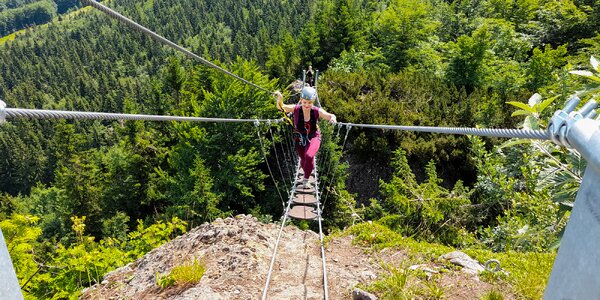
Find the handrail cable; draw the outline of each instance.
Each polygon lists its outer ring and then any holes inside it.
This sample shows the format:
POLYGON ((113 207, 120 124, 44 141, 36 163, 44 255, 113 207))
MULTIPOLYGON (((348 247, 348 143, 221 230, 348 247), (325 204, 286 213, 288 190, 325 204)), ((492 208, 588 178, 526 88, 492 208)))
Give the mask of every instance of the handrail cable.
MULTIPOLYGON (((345 135, 341 150, 340 150, 343 156, 343 152, 348 136, 348 135, 352 127, 353 126, 347 125, 347 130, 345 135)), ((334 181, 337 173, 334 170, 330 181, 330 185, 335 183, 335 181, 334 181)), ((325 194, 323 205, 324 208, 325 206, 326 202, 330 193, 329 190, 327 190, 327 194, 325 194)), ((340 159, 341 161, 341 157, 340 155, 340 159)))
MULTIPOLYGON (((283 230, 285 225, 292 201, 288 200, 287 206, 284 211, 283 216, 282 224, 279 231, 274 248, 267 277, 263 291, 262 300, 266 300, 273 269, 276 257, 278 247, 283 230)), ((290 199, 295 191, 296 186, 292 185, 290 192, 290 199)), ((296 169, 297 171, 300 167, 300 165, 298 162, 296 169)), ((296 170, 296 177, 298 173, 296 170)))
POLYGON ((260 142, 261 152, 262 152, 270 175, 275 185, 278 194, 280 198, 282 203, 282 207, 285 207, 285 203, 279 189, 279 187, 275 178, 273 175, 272 171, 267 159, 263 144, 262 139, 260 135, 259 126, 260 125, 258 120, 254 123, 255 125, 257 134, 259 142, 260 142))
POLYGON ((70 111, 52 110, 33 109, 11 108, 6 108, 6 117, 13 118, 40 119, 92 119, 115 120, 134 120, 157 121, 176 121, 199 122, 226 122, 230 123, 261 122, 271 122, 277 120, 271 119, 244 119, 222 118, 196 117, 159 115, 132 114, 93 112, 70 111))
POLYGON ((510 138, 538 139, 545 140, 550 140, 550 136, 546 131, 542 130, 509 129, 479 128, 455 127, 444 127, 422 126, 412 126, 390 125, 369 124, 337 123, 343 125, 349 125, 353 127, 371 128, 380 129, 411 131, 435 133, 456 134, 472 135, 493 137, 510 138))
POLYGON ((315 196, 317 200, 317 215, 319 230, 320 243, 322 263, 323 273, 323 278, 324 300, 328 300, 328 283, 326 267, 326 262, 324 244, 324 240, 322 226, 322 212, 320 204, 320 195, 318 185, 318 172, 314 171, 315 183, 315 196))
MULTIPOLYGON (((288 190, 287 183, 286 179, 282 170, 281 166, 277 152, 277 149, 275 145, 276 144, 274 139, 272 130, 270 126, 269 127, 269 132, 271 136, 272 144, 274 151, 278 168, 284 185, 284 189, 287 190, 288 190)), ((271 125, 268 123, 267 123, 267 124, 271 125)))
MULTIPOLYGON (((333 161, 332 158, 332 153, 331 155, 330 153, 329 158, 327 165, 327 168, 323 169, 325 170, 325 172, 321 174, 326 176, 324 177, 329 177, 329 172, 330 172, 333 161)), ((336 133, 331 140, 331 142, 332 140, 335 144, 337 140, 338 139, 341 127, 343 127, 344 126, 340 125, 336 133)), ((323 194, 323 188, 324 190, 326 186, 324 183, 321 188, 321 192, 319 193, 323 194)), ((322 164, 324 164, 325 157, 321 161, 322 164)), ((335 126, 334 128, 334 133, 335 131, 335 126)), ((333 125, 336 126, 336 124, 333 125)))
POLYGON ((284 158, 284 162, 287 167, 286 170, 290 176, 289 179, 291 179, 292 182, 293 180, 293 174, 292 163, 287 154, 288 154, 285 148, 284 143, 284 142, 287 143, 287 140, 283 136, 281 132, 281 127, 277 125, 277 132, 280 138, 280 144, 279 142, 284 158))
POLYGON ((200 56, 169 40, 117 12, 102 4, 93 0, 80 0, 83 2, 107 14, 111 17, 128 25, 148 35, 154 39, 172 48, 185 54, 190 57, 198 60, 210 67, 218 70, 247 84, 269 93, 273 94, 274 93, 233 73, 200 56))

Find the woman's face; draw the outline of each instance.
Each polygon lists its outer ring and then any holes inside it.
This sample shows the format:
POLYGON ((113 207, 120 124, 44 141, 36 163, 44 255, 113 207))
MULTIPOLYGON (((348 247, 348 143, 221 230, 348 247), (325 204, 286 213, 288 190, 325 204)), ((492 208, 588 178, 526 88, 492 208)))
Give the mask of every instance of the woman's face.
POLYGON ((307 108, 308 109, 312 107, 314 101, 307 100, 305 99, 301 99, 301 104, 303 108, 307 108))

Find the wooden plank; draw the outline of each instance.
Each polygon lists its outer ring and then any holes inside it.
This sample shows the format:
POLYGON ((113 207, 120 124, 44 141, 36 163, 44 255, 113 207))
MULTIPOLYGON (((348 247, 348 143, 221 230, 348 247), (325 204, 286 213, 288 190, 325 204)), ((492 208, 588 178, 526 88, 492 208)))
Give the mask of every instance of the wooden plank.
MULTIPOLYGON (((315 177, 311 175, 308 179, 313 181, 315 180, 315 177)), ((302 176, 298 176, 297 180, 302 180, 305 178, 302 176)))
POLYGON ((313 207, 301 205, 297 205, 292 207, 288 213, 289 216, 296 219, 309 220, 311 220, 317 218, 318 216, 315 212, 313 207))
POLYGON ((298 193, 307 194, 315 194, 316 192, 315 188, 314 187, 310 188, 305 188, 301 185, 299 185, 296 189, 295 191, 298 193))
POLYGON ((292 200, 293 203, 296 204, 311 205, 315 205, 317 204, 317 200, 315 196, 316 195, 308 194, 296 194, 292 200))
MULTIPOLYGON (((299 186, 303 185, 303 179, 300 179, 295 182, 296 187, 297 186, 299 186)), ((308 182, 312 185, 314 186, 315 182, 316 182, 313 177, 309 178, 308 182)))

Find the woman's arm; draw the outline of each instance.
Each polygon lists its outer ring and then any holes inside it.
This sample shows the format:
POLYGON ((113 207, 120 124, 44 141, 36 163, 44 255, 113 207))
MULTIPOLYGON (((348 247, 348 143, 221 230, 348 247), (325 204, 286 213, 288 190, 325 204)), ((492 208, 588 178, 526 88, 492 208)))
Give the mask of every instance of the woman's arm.
POLYGON ((277 91, 274 93, 276 97, 276 106, 278 109, 278 110, 286 112, 293 112, 295 107, 295 105, 288 104, 284 104, 283 102, 283 98, 282 94, 278 91, 277 91))
POLYGON ((322 108, 319 108, 319 114, 320 118, 323 118, 331 122, 332 123, 337 123, 336 116, 333 114, 329 113, 322 108))

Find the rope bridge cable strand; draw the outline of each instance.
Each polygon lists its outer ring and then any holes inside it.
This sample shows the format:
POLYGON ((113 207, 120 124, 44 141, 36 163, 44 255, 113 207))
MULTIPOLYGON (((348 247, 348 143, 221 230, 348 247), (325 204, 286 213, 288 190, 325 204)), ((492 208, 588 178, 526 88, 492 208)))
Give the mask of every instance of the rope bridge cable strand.
POLYGON ((233 73, 221 67, 198 55, 167 39, 130 19, 107 7, 93 0, 81 0, 82 2, 91 6, 107 14, 111 17, 128 25, 133 28, 138 30, 150 36, 154 39, 172 48, 185 54, 190 57, 198 60, 210 67, 218 70, 249 85, 250 85, 264 91, 272 94, 272 92, 233 73))
POLYGON ((322 209, 320 203, 319 183, 318 173, 316 172, 314 173, 315 181, 315 196, 317 200, 317 213, 319 232, 320 243, 323 275, 323 281, 324 299, 327 300, 329 299, 328 294, 328 279, 327 275, 326 262, 324 244, 324 238, 322 224, 322 209))
POLYGON ((259 125, 260 125, 258 120, 256 120, 254 124, 255 124, 257 134, 260 144, 261 150, 270 175, 275 185, 278 194, 281 200, 283 208, 284 206, 285 208, 285 203, 281 194, 279 187, 268 162, 264 148, 261 136, 260 137, 259 125))
MULTIPOLYGON (((295 191, 295 186, 293 184, 289 194, 290 198, 288 200, 287 206, 284 210, 282 223, 275 243, 271 260, 269 269, 262 296, 262 300, 267 300, 267 295, 269 288, 270 281, 273 271, 274 264, 276 259, 277 251, 281 236, 285 225, 292 201, 291 200, 292 195, 294 195, 295 191)), ((299 162, 296 167, 296 171, 300 168, 299 162)), ((298 170, 295 175, 297 177, 298 170)))
MULTIPOLYGON (((342 154, 343 155, 344 148, 348 137, 349 131, 350 131, 352 127, 351 125, 347 125, 346 124, 347 128, 341 150, 340 151, 342 154)), ((332 174, 331 179, 329 185, 334 184, 335 182, 337 171, 336 173, 334 169, 333 171, 333 176, 332 174)), ((326 194, 325 195, 323 203, 323 207, 325 207, 326 202, 330 193, 330 192, 328 189, 326 194)), ((340 155, 340 159, 341 161, 341 157, 340 155)))
POLYGON ((277 152, 276 144, 274 139, 272 130, 270 126, 270 123, 266 123, 269 125, 269 131, 271 138, 272 144, 274 151, 278 168, 283 181, 284 186, 285 190, 288 190, 287 186, 286 179, 282 170, 281 166, 277 152))
MULTIPOLYGON (((326 171, 320 175, 324 175, 324 177, 329 177, 329 173, 331 168, 332 162, 332 156, 331 152, 328 156, 329 158, 327 163, 327 167, 322 170, 325 170, 326 171)), ((340 132, 339 128, 343 127, 340 125, 336 133, 331 140, 331 142, 332 140, 335 144, 337 140, 340 132)), ((324 183, 321 187, 321 189, 320 193, 322 194, 325 187, 325 185, 324 183)), ((322 158, 324 159, 321 159, 321 164, 323 164, 326 158, 322 158)), ((337 126, 337 124, 333 124, 334 126, 333 131, 335 131, 335 126, 337 126)), ((325 157, 323 154, 322 157, 325 157)))
POLYGON ((339 123, 343 125, 349 125, 353 127, 369 128, 408 131, 451 134, 455 134, 472 135, 493 137, 506 138, 536 139, 549 140, 550 138, 549 134, 543 130, 506 129, 480 128, 454 127, 443 127, 421 126, 412 126, 390 125, 368 124, 339 123))
POLYGON ((289 180, 290 179, 293 180, 293 174, 292 163, 288 157, 287 152, 283 143, 285 142, 285 138, 282 136, 280 126, 277 126, 277 132, 280 138, 280 140, 279 144, 284 157, 284 162, 286 166, 286 170, 290 176, 289 180))
POLYGON ((65 111, 57 110, 23 109, 19 108, 5 108, 6 117, 11 118, 40 119, 88 119, 111 120, 133 120, 156 121, 175 121, 198 122, 225 122, 230 123, 265 122, 270 122, 275 120, 267 119, 243 119, 221 118, 192 117, 180 116, 155 115, 133 114, 110 113, 98 112, 65 111))

